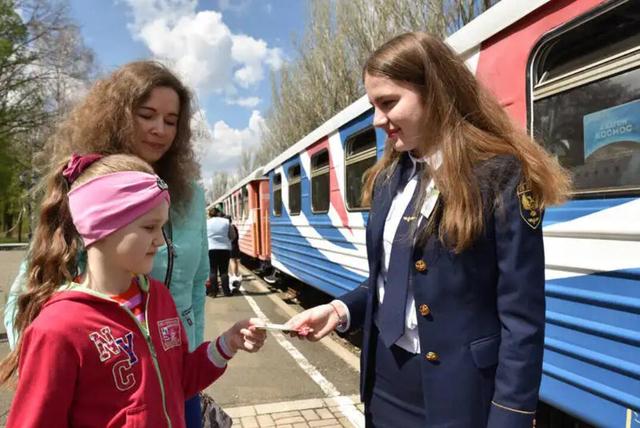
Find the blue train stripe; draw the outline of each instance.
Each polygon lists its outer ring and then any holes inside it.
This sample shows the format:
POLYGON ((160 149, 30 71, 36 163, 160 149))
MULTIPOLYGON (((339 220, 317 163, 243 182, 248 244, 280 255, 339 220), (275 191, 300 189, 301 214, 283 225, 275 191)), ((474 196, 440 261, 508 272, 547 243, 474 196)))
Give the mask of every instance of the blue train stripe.
POLYGON ((571 200, 560 206, 556 207, 552 207, 546 210, 543 222, 543 227, 550 226, 554 224, 569 221, 592 214, 605 209, 612 208, 635 200, 638 198, 613 198, 609 199, 571 200))
POLYGON ((545 349, 590 363, 627 376, 640 380, 640 365, 628 361, 620 358, 611 357, 611 356, 591 350, 582 346, 576 346, 565 341, 551 338, 545 338, 545 349))

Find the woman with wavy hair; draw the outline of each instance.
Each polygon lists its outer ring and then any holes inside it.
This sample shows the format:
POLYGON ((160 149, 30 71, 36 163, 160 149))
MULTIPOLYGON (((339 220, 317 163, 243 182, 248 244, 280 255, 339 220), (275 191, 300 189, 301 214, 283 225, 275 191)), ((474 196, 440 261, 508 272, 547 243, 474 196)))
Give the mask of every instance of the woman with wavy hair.
MULTIPOLYGON (((125 153, 137 155, 152 166, 156 174, 168 184, 172 202, 169 225, 165 230, 172 245, 161 247, 155 257, 151 276, 166 283, 173 297, 188 337, 189 346, 192 351, 203 341, 204 323, 205 282, 209 275, 207 246, 204 192, 196 183, 199 171, 191 141, 190 121, 192 112, 192 98, 189 90, 172 72, 160 63, 152 61, 139 61, 126 64, 95 84, 86 96, 70 113, 47 143, 43 152, 44 171, 73 154, 99 153, 104 155, 125 153)), ((13 326, 16 300, 24 288, 29 256, 12 286, 5 311, 5 324, 10 342, 13 346, 17 339, 13 326)), ((187 427, 200 427, 200 413, 199 396, 186 402, 187 427)), ((82 271, 84 252, 80 253, 78 267, 82 271)))
POLYGON ((514 124, 491 94, 484 90, 464 63, 444 42, 423 32, 401 34, 378 48, 365 63, 363 73, 365 88, 374 110, 373 124, 388 134, 384 155, 368 173, 363 198, 372 205, 366 232, 369 277, 360 287, 328 304, 309 309, 291 319, 288 324, 310 340, 318 340, 334 329, 345 332, 360 328, 364 330, 361 358, 361 392, 367 425, 372 427, 529 428, 533 424, 542 369, 545 312, 542 222, 545 207, 563 202, 570 189, 568 174, 525 131, 514 124))

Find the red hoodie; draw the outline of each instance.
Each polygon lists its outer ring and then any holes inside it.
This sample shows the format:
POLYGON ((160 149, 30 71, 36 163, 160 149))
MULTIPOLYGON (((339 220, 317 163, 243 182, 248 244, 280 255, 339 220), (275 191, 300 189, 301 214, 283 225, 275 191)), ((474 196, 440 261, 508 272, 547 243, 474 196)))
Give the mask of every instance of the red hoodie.
POLYGON ((179 428, 185 426, 184 407, 185 398, 191 397, 221 376, 227 367, 216 346, 206 341, 190 354, 185 333, 171 295, 164 285, 152 279, 148 282, 141 276, 140 282, 144 297, 148 330, 136 320, 131 312, 106 296, 73 283, 58 292, 46 303, 41 312, 25 332, 20 355, 18 384, 6 427, 166 427, 179 428))

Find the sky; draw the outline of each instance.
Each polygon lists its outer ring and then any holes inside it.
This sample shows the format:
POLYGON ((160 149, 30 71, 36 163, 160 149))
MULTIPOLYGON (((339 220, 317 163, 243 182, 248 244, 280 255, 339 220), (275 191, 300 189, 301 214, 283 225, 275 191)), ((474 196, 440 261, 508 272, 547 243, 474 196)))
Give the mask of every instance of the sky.
POLYGON ((196 142, 205 181, 216 171, 234 172, 239 162, 241 149, 250 150, 256 147, 264 128, 264 118, 269 110, 271 90, 270 73, 277 72, 284 63, 295 58, 296 54, 292 44, 293 36, 302 36, 307 12, 307 0, 70 0, 70 14, 80 27, 86 45, 94 51, 99 69, 107 73, 128 62, 140 59, 159 59, 169 64, 194 92, 199 110, 194 119, 209 128, 211 139, 196 142))

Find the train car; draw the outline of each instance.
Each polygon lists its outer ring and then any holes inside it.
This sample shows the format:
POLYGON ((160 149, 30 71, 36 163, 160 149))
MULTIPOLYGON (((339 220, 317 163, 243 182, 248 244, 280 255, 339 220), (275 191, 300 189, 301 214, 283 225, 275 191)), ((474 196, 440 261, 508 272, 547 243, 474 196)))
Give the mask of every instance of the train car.
POLYGON ((231 217, 238 230, 240 250, 245 256, 268 262, 270 249, 269 236, 268 215, 269 205, 268 180, 262 176, 262 168, 258 168, 209 206, 216 206, 221 205, 225 214, 231 217))
MULTIPOLYGON (((640 2, 636 0, 503 0, 446 40, 486 87, 490 88, 515 121, 527 129, 574 174, 575 193, 568 204, 547 210, 543 224, 546 258, 547 323, 541 401, 596 427, 640 427, 640 2)), ((271 243, 271 264, 278 270, 335 297, 353 289, 366 278, 365 227, 369 214, 360 201, 363 174, 382 154, 385 135, 372 127, 372 109, 366 97, 360 98, 262 168, 269 180, 271 243)))

